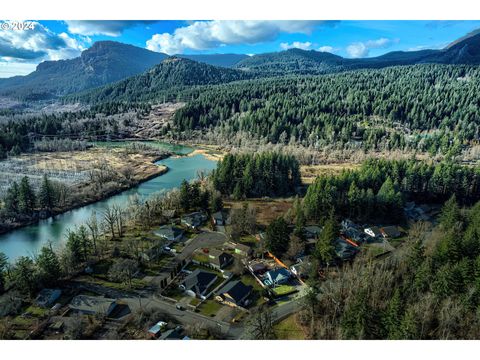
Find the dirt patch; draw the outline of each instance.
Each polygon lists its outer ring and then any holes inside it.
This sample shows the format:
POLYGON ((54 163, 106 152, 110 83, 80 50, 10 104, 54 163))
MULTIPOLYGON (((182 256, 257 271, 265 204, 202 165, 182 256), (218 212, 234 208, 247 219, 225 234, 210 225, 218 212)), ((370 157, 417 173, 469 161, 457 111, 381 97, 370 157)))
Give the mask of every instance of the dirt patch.
POLYGON ((275 219, 286 214, 289 209, 293 206, 293 198, 287 198, 285 199, 251 199, 244 201, 226 201, 225 204, 228 207, 237 208, 241 208, 245 202, 246 203, 255 208, 257 213, 257 223, 261 225, 268 225, 275 219))
POLYGON ((193 156, 199 154, 203 155, 206 158, 210 160, 217 161, 222 160, 226 153, 218 150, 207 148, 203 148, 199 149, 196 149, 187 155, 189 156, 193 156))

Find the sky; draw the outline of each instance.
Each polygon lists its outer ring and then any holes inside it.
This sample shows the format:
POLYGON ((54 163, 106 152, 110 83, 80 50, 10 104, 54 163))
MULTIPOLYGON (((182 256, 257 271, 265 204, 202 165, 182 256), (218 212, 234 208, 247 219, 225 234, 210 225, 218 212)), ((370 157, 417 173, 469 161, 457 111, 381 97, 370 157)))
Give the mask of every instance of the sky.
POLYGON ((353 58, 371 57, 398 50, 409 51, 425 49, 439 49, 471 31, 480 28, 480 21, 315 21, 311 20, 301 21, 243 21, 215 20, 181 21, 166 20, 158 21, 131 21, 123 20, 101 21, 86 20, 64 21, 50 20, 52 21, 26 21, 30 26, 23 30, 13 29, 22 25, 13 21, 0 21, 0 77, 9 77, 17 75, 25 75, 35 70, 36 66, 42 61, 68 59, 76 57, 95 42, 103 40, 113 40, 168 54, 242 53, 250 55, 267 52, 272 52, 295 48, 330 52, 344 57, 353 58))

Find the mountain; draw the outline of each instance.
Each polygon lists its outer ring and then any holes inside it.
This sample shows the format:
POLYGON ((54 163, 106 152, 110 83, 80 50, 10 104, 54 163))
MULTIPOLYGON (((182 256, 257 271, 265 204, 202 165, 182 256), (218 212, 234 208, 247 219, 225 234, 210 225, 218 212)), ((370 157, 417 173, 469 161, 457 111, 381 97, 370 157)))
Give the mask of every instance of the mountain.
POLYGON ((18 76, 0 80, 0 94, 30 100, 49 98, 76 92, 110 83, 142 72, 165 59, 167 55, 126 44, 110 41, 101 41, 95 43, 88 49, 82 52, 80 57, 68 60, 46 61, 39 64, 34 72, 25 76, 18 76))
POLYGON ((475 30, 474 30, 459 38, 452 42, 444 48, 447 49, 448 49, 461 42, 480 33, 480 28, 475 30))
POLYGON ((451 64, 461 64, 476 65, 480 64, 480 30, 478 30, 466 35, 461 41, 456 41, 450 44, 437 55, 436 60, 438 63, 451 64))
POLYGON ((151 71, 159 71, 154 75, 143 75, 111 88, 122 93, 120 86, 127 86, 126 91, 137 94, 141 92, 138 86, 138 81, 149 81, 149 86, 156 91, 167 86, 183 86, 211 84, 236 80, 254 76, 279 76, 289 74, 314 75, 366 68, 381 68, 391 66, 429 63, 448 64, 464 64, 473 65, 480 64, 480 30, 476 30, 453 42, 442 50, 395 51, 377 57, 358 59, 351 59, 324 52, 296 49, 250 56, 238 54, 180 55, 170 58, 164 54, 125 44, 111 41, 96 42, 92 47, 82 52, 81 56, 70 60, 46 61, 38 65, 36 70, 29 75, 0 79, 0 96, 4 96, 26 100, 41 100, 80 92, 112 83, 140 74, 167 59, 174 59, 151 71), (174 62, 175 68, 168 68, 174 62), (167 68, 173 72, 166 74, 167 68))
POLYGON ((211 65, 230 68, 237 64, 239 62, 249 57, 248 55, 242 54, 202 54, 188 55, 182 54, 180 55, 176 55, 174 56, 185 58, 199 62, 205 63, 211 65))
POLYGON ((135 101, 149 99, 153 98, 165 90, 169 90, 177 88, 184 88, 189 86, 218 84, 247 79, 252 78, 251 74, 238 70, 219 67, 198 62, 188 59, 174 56, 164 59, 161 63, 156 65, 143 73, 78 95, 72 95, 71 99, 90 102, 109 101, 135 101))
POLYGON ((233 68, 259 72, 272 75, 293 73, 298 74, 321 74, 347 70, 366 68, 381 68, 390 66, 419 64, 426 63, 480 65, 480 30, 471 33, 455 41, 445 48, 440 50, 398 51, 392 52, 376 57, 357 59, 350 59, 327 53, 311 50, 291 49, 279 52, 254 55, 237 63, 233 68))
POLYGON ((279 52, 268 53, 255 55, 242 60, 234 66, 234 68, 251 71, 274 74, 296 73, 301 74, 316 74, 342 70, 344 60, 342 57, 326 52, 319 52, 312 50, 303 50, 295 48, 279 52))

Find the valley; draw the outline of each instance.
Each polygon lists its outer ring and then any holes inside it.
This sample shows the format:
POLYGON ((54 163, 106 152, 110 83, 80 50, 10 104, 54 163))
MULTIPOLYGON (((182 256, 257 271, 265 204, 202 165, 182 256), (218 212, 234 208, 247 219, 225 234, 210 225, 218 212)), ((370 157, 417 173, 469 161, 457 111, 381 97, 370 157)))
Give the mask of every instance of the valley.
POLYGON ((479 338, 480 250, 480 35, 473 33, 440 50, 399 51, 358 59, 312 50, 293 49, 250 56, 239 54, 166 54, 111 41, 98 41, 74 59, 42 62, 32 74, 0 80, 0 339, 135 339, 168 338, 223 339, 469 339, 479 338))

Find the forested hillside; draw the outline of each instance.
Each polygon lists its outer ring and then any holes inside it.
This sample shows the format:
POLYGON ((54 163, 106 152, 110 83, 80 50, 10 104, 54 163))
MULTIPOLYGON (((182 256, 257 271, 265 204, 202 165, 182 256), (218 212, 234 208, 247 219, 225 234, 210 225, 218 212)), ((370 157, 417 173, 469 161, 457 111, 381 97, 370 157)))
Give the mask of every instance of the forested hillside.
POLYGON ((244 132, 274 143, 294 142, 307 146, 344 148, 361 147, 367 150, 416 149, 421 151, 458 153, 463 144, 479 141, 480 70, 476 67, 435 65, 417 65, 405 67, 395 67, 378 70, 361 70, 315 77, 294 77, 253 80, 212 87, 201 92, 198 97, 176 113, 174 123, 179 131, 216 128, 223 134, 226 141, 235 133, 244 132))
POLYGON ((181 94, 181 90, 194 86, 214 84, 220 84, 252 78, 252 75, 238 70, 223 68, 201 63, 184 58, 175 57, 171 57, 164 60, 159 64, 141 74, 110 85, 69 98, 70 101, 78 101, 90 103, 143 101, 154 100, 162 100, 165 95, 170 99, 173 94, 181 94))
POLYGON ((423 224, 417 224, 411 231, 408 241, 391 256, 385 259, 374 260, 367 258, 359 258, 351 265, 346 265, 338 275, 329 279, 321 285, 321 293, 317 299, 315 295, 319 291, 314 289, 306 299, 308 308, 303 315, 304 323, 314 339, 478 339, 480 326, 478 317, 480 293, 480 202, 470 210, 462 211, 453 198, 445 204, 441 217, 440 225, 431 231, 423 224))
POLYGON ((382 221, 402 220, 404 203, 408 201, 416 201, 422 203, 444 203, 453 193, 460 203, 470 205, 480 200, 480 168, 462 166, 451 162, 443 162, 433 165, 414 160, 404 161, 391 161, 371 159, 362 164, 361 169, 344 171, 340 176, 325 175, 318 177, 314 183, 309 186, 304 201, 304 207, 307 217, 319 221, 324 221, 332 212, 341 217, 348 217, 356 220, 365 221, 374 219, 382 221))

